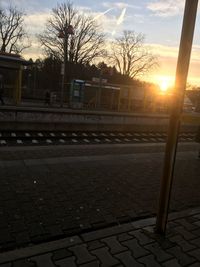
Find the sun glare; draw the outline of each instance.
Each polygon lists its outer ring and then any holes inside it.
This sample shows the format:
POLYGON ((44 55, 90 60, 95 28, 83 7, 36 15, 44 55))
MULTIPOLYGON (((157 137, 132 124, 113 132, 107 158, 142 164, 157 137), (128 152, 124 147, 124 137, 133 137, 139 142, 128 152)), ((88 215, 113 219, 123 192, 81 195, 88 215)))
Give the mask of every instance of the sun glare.
POLYGON ((169 85, 168 81, 164 80, 163 80, 160 85, 160 89, 162 92, 166 92, 168 90, 169 86, 169 85))
POLYGON ((171 77, 160 77, 159 82, 158 82, 160 90, 162 93, 166 93, 172 86, 172 81, 171 77))

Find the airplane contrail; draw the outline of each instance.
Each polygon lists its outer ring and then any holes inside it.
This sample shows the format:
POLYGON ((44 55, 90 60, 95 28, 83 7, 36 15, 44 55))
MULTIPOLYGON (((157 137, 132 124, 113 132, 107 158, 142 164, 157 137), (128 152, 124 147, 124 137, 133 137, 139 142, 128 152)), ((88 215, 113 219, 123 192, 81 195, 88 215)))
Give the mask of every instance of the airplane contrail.
POLYGON ((111 8, 107 10, 106 11, 99 14, 95 17, 94 17, 93 21, 98 19, 102 16, 106 14, 110 11, 114 9, 115 8, 111 8))
POLYGON ((123 21, 125 16, 126 10, 126 8, 124 8, 121 13, 117 21, 117 25, 120 25, 123 21))

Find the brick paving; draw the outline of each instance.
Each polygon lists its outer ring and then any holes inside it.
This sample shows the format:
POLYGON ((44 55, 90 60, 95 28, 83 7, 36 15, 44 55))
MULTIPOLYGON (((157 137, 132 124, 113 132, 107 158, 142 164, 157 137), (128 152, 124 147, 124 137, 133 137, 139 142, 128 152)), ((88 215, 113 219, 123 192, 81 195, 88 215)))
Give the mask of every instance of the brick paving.
POLYGON ((0 266, 3 267, 76 267, 78 266, 83 267, 119 267, 123 266, 128 267, 144 267, 142 266, 153 267, 159 266, 168 267, 176 267, 185 266, 200 267, 200 233, 199 229, 200 221, 200 208, 196 208, 170 214, 166 237, 154 233, 155 218, 149 218, 106 228, 54 241, 39 245, 31 246, 7 252, 0 253, 0 266))

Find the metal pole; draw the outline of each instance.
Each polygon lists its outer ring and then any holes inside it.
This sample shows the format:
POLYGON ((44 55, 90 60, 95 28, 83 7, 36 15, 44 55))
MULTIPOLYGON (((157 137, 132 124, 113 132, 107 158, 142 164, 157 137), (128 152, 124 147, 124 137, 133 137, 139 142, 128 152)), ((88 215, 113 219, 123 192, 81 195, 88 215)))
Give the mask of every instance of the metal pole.
POLYGON ((60 102, 60 106, 63 107, 63 100, 64 92, 65 82, 66 72, 65 74, 66 70, 67 56, 68 37, 68 35, 65 31, 64 38, 64 54, 63 69, 63 74, 62 78, 61 91, 60 102))
POLYGON ((182 109, 184 98, 184 94, 186 85, 190 59, 194 30, 197 10, 198 0, 186 0, 185 7, 181 38, 176 72, 176 77, 174 93, 173 100, 172 112, 170 117, 167 142, 166 146, 164 162, 163 173, 161 184, 159 203, 156 225, 156 232, 160 234, 165 234, 171 193, 176 153, 180 122, 182 109))

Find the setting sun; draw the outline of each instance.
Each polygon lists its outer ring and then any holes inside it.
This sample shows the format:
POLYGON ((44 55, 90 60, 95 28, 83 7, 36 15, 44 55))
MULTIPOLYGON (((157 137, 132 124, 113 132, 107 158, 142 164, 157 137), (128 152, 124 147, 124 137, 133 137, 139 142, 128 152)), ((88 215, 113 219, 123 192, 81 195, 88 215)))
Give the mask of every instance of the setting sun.
POLYGON ((168 92, 173 85, 173 79, 170 75, 169 77, 167 76, 161 76, 157 79, 157 83, 159 86, 159 88, 162 93, 164 93, 168 92))
POLYGON ((163 80, 160 85, 160 89, 162 92, 166 92, 169 88, 169 82, 167 80, 163 80))

